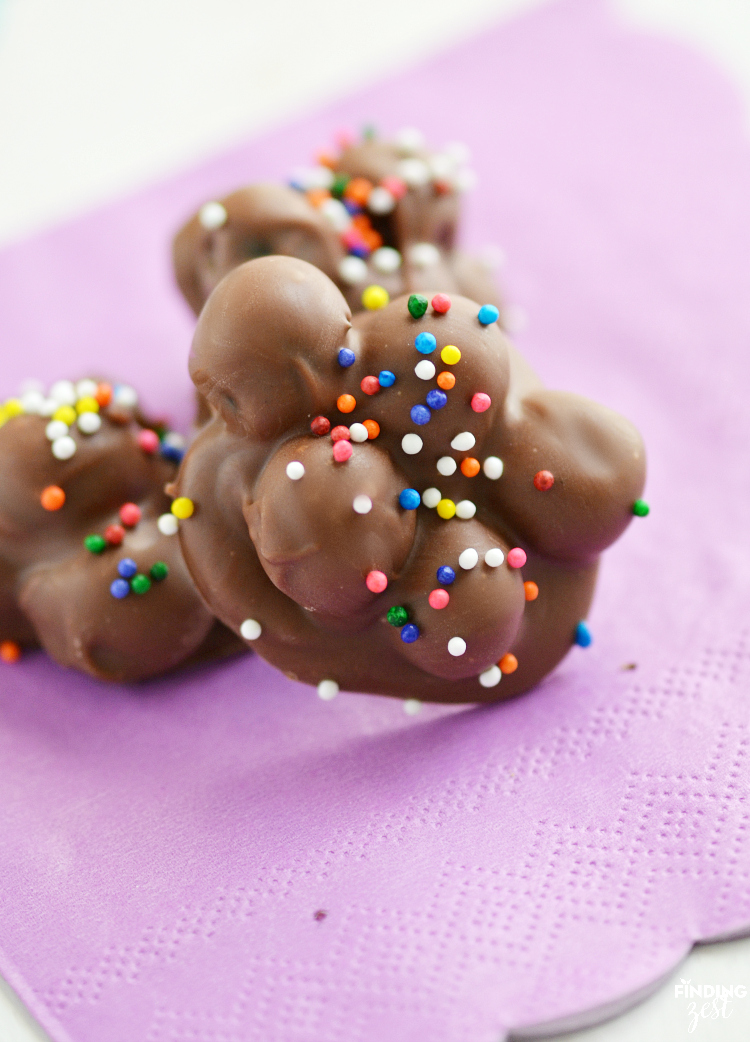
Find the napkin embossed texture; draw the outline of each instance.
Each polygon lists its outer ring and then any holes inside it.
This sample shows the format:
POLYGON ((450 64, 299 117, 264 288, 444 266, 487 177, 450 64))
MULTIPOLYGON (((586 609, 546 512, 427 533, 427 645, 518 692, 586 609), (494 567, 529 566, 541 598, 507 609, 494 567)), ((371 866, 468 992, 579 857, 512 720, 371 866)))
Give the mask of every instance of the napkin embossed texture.
POLYGON ((548 681, 515 703, 480 709, 427 707, 414 719, 395 701, 343 694, 328 704, 252 657, 134 687, 108 687, 64 671, 39 654, 2 670, 0 685, 0 968, 57 1042, 383 1042, 497 1042, 511 1031, 626 1002, 672 969, 696 940, 745 930, 750 924, 748 767, 750 666, 749 558, 750 149, 739 99, 706 61, 674 43, 633 33, 592 1, 543 8, 162 185, 8 250, 0 258, 5 391, 26 375, 49 379, 112 371, 143 387, 147 403, 186 424, 192 404, 185 363, 192 322, 170 283, 168 235, 195 206, 247 179, 280 178, 344 124, 419 125, 433 142, 463 137, 473 149, 481 183, 468 205, 467 244, 498 240, 508 252, 505 286, 530 317, 518 343, 549 384, 591 395, 630 416, 643 431, 650 452, 649 519, 637 520, 606 558, 590 623, 596 640, 588 651, 576 648, 548 681))

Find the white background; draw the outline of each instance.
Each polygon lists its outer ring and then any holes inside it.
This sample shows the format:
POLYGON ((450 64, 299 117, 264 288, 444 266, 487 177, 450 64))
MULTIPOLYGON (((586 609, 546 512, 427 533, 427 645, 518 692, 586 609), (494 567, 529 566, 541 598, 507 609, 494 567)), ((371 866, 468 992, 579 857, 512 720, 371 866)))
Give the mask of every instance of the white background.
MULTIPOLYGON (((362 85, 498 20, 548 0, 326 0, 325 6, 307 0, 135 0, 0 0, 0 246, 195 162, 279 120, 362 85)), ((566 1038, 589 1042, 669 1042, 688 1038, 734 1042, 750 1039, 750 998, 736 1001, 730 1020, 701 1021, 689 1036, 685 1000, 675 999, 673 985, 679 978, 750 986, 750 939, 696 949, 668 985, 639 1007, 606 1025, 566 1038)), ((713 57, 742 90, 750 113, 750 0, 609 0, 624 20, 683 39, 713 57)), ((0 982, 0 1042, 31 1042, 44 1038, 7 987, 0 982)))

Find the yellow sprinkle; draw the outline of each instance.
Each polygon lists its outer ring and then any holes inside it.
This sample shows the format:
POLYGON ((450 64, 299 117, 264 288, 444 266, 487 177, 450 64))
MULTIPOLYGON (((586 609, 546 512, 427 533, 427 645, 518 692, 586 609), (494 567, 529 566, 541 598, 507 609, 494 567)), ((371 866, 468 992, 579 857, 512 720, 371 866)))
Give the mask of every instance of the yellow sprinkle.
POLYGON ((443 519, 451 519, 456 513, 456 505, 452 500, 445 498, 441 499, 436 508, 437 514, 443 519))
POLYGON ((61 421, 70 426, 76 421, 76 412, 74 408, 68 405, 62 405, 52 414, 52 420, 61 421))
POLYGON ((461 353, 459 349, 451 344, 443 348, 441 352, 441 358, 444 363, 448 365, 452 365, 458 362, 461 357, 461 353))
POLYGON ((371 285, 365 289, 362 295, 362 302, 365 308, 369 310, 377 310, 382 308, 389 303, 389 294, 383 287, 376 285, 371 285))
POLYGON ((172 502, 171 511, 174 516, 181 520, 191 517, 194 512, 194 504, 192 500, 186 497, 179 497, 172 502))
POLYGON ((76 409, 79 414, 82 414, 86 412, 94 412, 98 413, 100 408, 99 403, 95 398, 88 396, 79 399, 76 404, 76 409))
POLYGON ((0 426, 4 425, 4 424, 8 418, 6 411, 4 406, 0 406, 0 426))

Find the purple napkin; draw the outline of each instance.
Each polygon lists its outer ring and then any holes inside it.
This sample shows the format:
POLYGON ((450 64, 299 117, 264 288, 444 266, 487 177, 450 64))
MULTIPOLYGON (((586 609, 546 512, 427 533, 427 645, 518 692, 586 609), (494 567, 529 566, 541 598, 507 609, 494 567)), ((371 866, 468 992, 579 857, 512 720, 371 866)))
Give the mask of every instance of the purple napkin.
POLYGON ((52 379, 108 370, 141 386, 148 404, 187 424, 191 399, 185 364, 192 322, 170 283, 169 234, 198 204, 246 180, 282 177, 343 125, 421 126, 433 142, 464 138, 473 149, 481 184, 468 204, 467 245, 496 239, 508 250, 507 293, 531 318, 518 343, 550 385, 584 392, 627 414, 641 427, 650 452, 649 519, 638 520, 605 559, 591 623, 594 645, 573 651, 554 675, 524 699, 490 708, 433 708, 411 719, 397 701, 344 693, 329 704, 253 657, 135 687, 105 687, 34 655, 0 672, 0 968, 57 1042, 384 1042, 497 1042, 506 1032, 572 1016, 579 1023, 625 1005, 660 980, 697 940, 741 931, 750 925, 748 766, 750 380, 750 149, 739 101, 715 69, 674 43, 632 33, 614 22, 600 3, 583 0, 544 8, 170 181, 5 252, 0 258, 5 392, 26 375, 52 379))

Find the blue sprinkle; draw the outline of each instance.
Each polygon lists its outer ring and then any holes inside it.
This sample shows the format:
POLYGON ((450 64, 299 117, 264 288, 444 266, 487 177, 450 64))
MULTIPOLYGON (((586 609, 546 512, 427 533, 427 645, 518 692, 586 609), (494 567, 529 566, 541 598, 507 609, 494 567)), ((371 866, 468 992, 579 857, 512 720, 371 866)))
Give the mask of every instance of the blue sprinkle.
POLYGON ((486 304, 481 307, 478 313, 478 319, 480 323, 485 326, 498 321, 499 317, 499 312, 498 308, 492 305, 486 304))
POLYGON ((124 579, 128 579, 135 575, 138 569, 135 561, 129 558, 123 558, 118 564, 118 574, 124 579))
POLYGON ((184 448, 168 444, 162 443, 160 449, 160 453, 163 458, 176 463, 180 463, 185 455, 185 450, 184 448))
POLYGON ((381 387, 388 387, 393 386, 396 381, 396 377, 394 373, 388 370, 384 370, 379 373, 378 379, 381 387))
POLYGON ((362 212, 361 207, 357 203, 353 201, 348 199, 344 199, 343 204, 347 211, 352 216, 362 212))
POLYGON ((421 497, 418 491, 412 488, 406 488, 399 494, 399 503, 402 508, 409 510, 417 509, 421 502, 421 497))
POLYGON ((410 412, 411 419, 415 424, 422 425, 427 424, 431 418, 430 410, 425 405, 415 405, 410 412))
POLYGON ((338 362, 341 367, 347 368, 354 364, 356 357, 353 351, 343 347, 339 349, 338 356, 338 362))
POLYGON ((110 590, 112 596, 118 599, 122 599, 128 595, 130 591, 130 585, 124 578, 118 578, 111 583, 110 590))
POLYGON ((419 627, 411 623, 408 623, 401 629, 400 634, 402 641, 408 644, 415 642, 420 635, 419 627))
POLYGON ((432 389, 426 396, 426 401, 429 407, 434 410, 442 409, 447 404, 447 396, 443 391, 436 389, 432 389))
POLYGON ((449 566, 440 566, 437 571, 437 581, 444 585, 449 585, 453 583, 455 579, 455 571, 449 566))
POLYGON ((354 244, 349 249, 349 254, 363 259, 369 258, 371 252, 368 247, 363 244, 354 244))
POLYGON ((306 190, 304 185, 300 181, 293 178, 288 182, 290 187, 294 189, 302 192, 306 190))
POLYGON ((584 621, 579 621, 576 627, 575 636, 575 644, 581 647, 586 648, 590 646, 593 640, 591 632, 586 622, 584 621))
POLYGON ((437 343, 435 336, 428 332, 420 332, 415 339, 415 348, 421 353, 426 355, 430 354, 436 349, 437 343))

